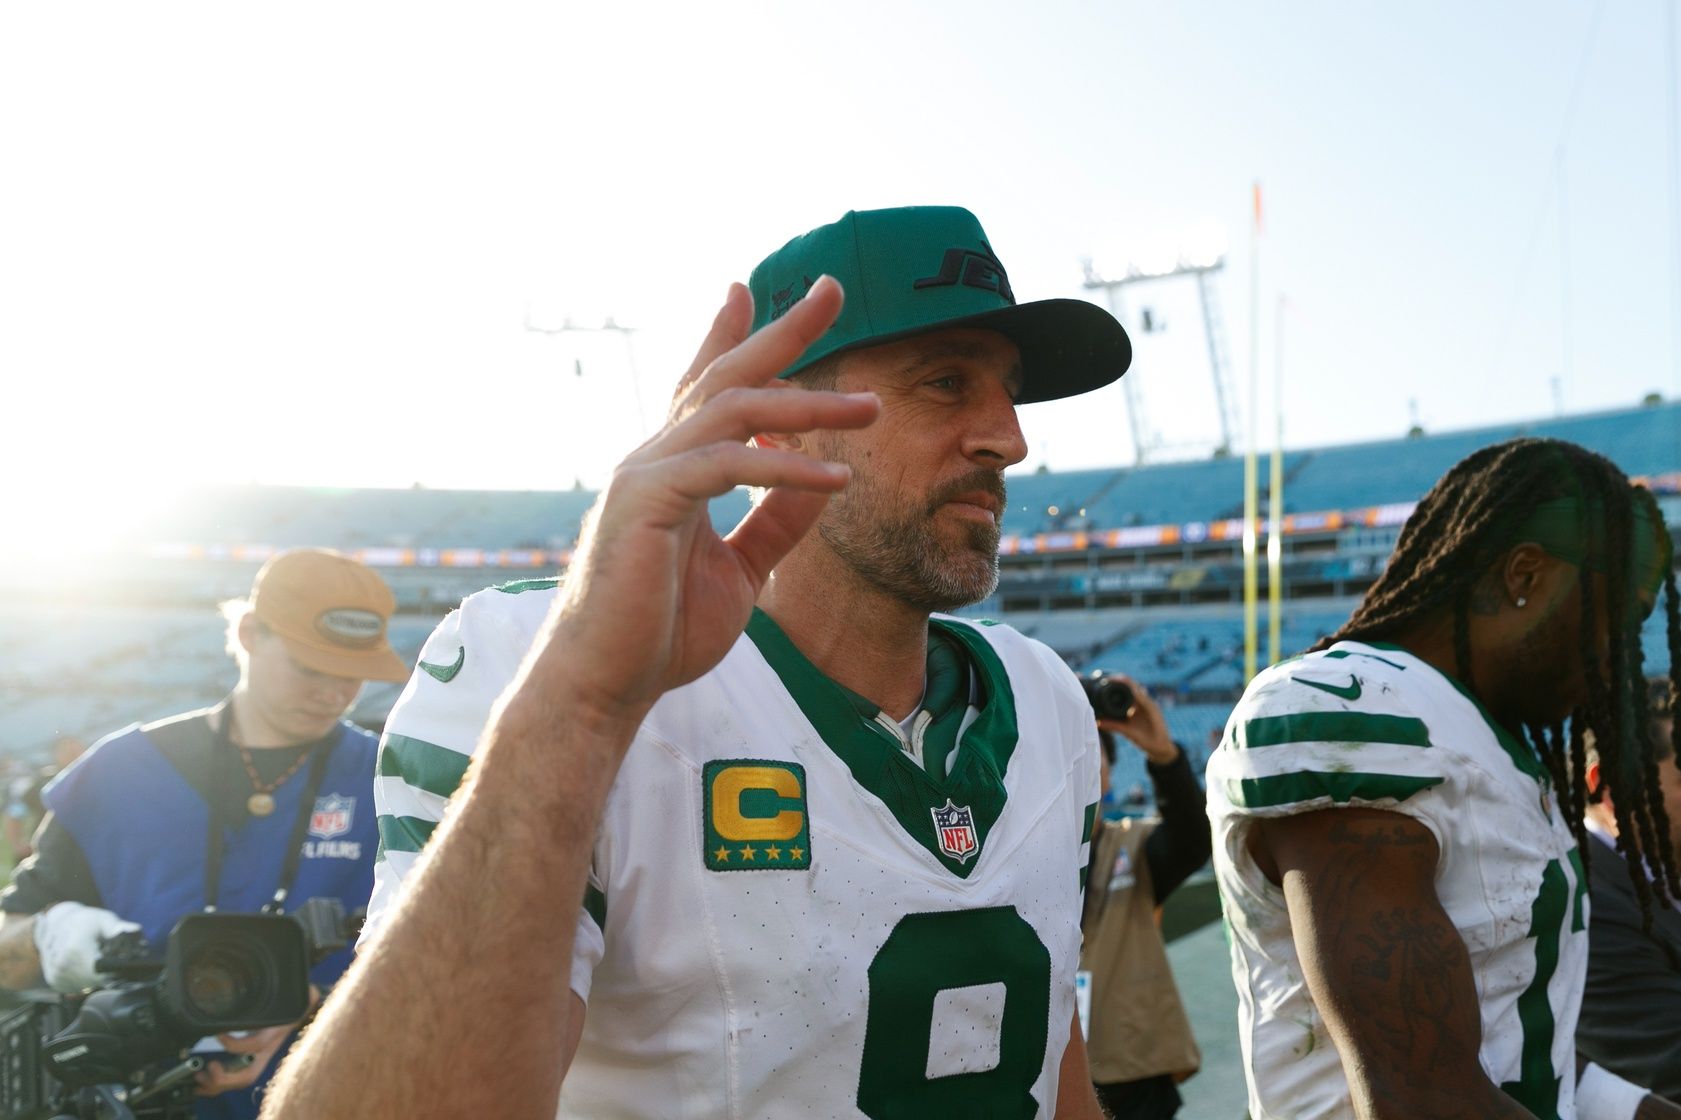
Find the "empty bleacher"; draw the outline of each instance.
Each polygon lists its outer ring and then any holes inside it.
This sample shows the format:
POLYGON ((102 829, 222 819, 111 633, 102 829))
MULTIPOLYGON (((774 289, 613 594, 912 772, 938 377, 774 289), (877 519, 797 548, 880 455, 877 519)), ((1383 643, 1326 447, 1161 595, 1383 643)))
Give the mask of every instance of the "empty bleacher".
MULTIPOLYGON (((1480 447, 1523 435, 1570 440, 1606 455, 1633 476, 1681 470, 1681 401, 1647 407, 1416 437, 1285 452, 1286 510, 1291 513, 1342 510, 1417 500, 1453 464, 1480 447)), ((1241 517, 1243 463, 1235 458, 1095 470, 1011 476, 1006 532, 1024 534, 1088 527, 1110 528, 1241 517)))
MULTIPOLYGON (((41 753, 57 735, 70 735, 89 742, 132 722, 144 722, 216 702, 238 682, 237 666, 225 648, 225 626, 219 614, 212 609, 71 607, 60 604, 0 603, 0 641, 8 651, 8 667, 0 671, 0 755, 41 753)), ((410 666, 436 620, 430 617, 396 616, 388 632, 393 645, 410 666)), ((389 709, 401 686, 369 683, 351 714, 360 721, 377 723, 389 709)))
MULTIPOLYGON (((472 491, 223 486, 200 490, 149 521, 142 537, 119 542, 111 578, 39 600, 29 588, 0 586, 0 638, 11 655, 0 671, 0 752, 38 752, 59 732, 94 738, 129 721, 151 719, 215 700, 233 684, 235 669, 225 650, 215 600, 244 593, 266 549, 299 546, 413 549, 432 558, 384 570, 403 611, 392 625, 393 642, 410 662, 437 618, 464 594, 493 582, 553 572, 559 552, 573 545, 595 492, 472 491), (443 549, 544 550, 546 571, 502 567, 481 556, 460 567, 429 567, 443 549)), ((1005 620, 1051 646, 1074 667, 1126 670, 1161 696, 1176 738, 1194 748, 1221 724, 1242 680, 1242 616, 1231 601, 1236 547, 1225 537, 1188 556, 1177 547, 1007 556, 1029 589, 1005 620), (1086 588, 1135 574, 1158 580, 1174 598, 1132 599, 1130 590, 1102 600, 1086 588), (1215 588, 1220 598, 1198 599, 1176 588, 1215 588)), ((1296 512, 1351 510, 1416 500, 1451 464, 1478 447, 1520 434, 1570 439, 1605 453, 1632 475, 1681 472, 1681 403, 1603 413, 1287 453, 1287 509, 1296 512)), ((1234 458, 1202 461, 1011 475, 1003 531, 1015 534, 1213 521, 1238 515, 1243 464, 1234 458)), ((1366 581, 1394 538, 1392 528, 1325 534, 1303 555, 1292 537, 1285 558, 1293 593, 1326 596, 1360 591, 1324 566, 1361 560, 1366 581)), ((1287 599, 1282 649, 1297 652, 1345 621, 1354 599, 1287 599)), ((1642 632, 1647 671, 1665 671, 1670 660, 1662 616, 1654 615, 1642 632)), ((355 711, 375 722, 389 709, 401 687, 370 684, 355 711)), ((713 501, 712 521, 726 531, 749 509, 745 490, 713 501)), ((1667 497, 1672 522, 1679 499, 1667 497)))

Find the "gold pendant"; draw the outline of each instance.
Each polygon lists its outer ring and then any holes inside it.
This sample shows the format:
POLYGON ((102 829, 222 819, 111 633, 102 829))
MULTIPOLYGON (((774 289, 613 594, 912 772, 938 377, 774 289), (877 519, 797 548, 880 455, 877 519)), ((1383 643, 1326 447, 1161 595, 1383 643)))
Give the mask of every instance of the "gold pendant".
POLYGON ((275 810, 275 800, 270 794, 259 792, 251 795, 247 801, 247 807, 250 814, 259 817, 267 817, 275 810))

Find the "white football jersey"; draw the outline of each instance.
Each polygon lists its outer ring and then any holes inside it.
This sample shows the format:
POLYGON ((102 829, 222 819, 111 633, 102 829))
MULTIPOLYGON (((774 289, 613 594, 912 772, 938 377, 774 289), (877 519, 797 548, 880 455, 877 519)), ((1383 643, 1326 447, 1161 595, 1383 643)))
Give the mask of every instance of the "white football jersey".
POLYGON ((1257 675, 1238 705, 1208 766, 1207 783, 1214 852, 1239 999, 1240 1035, 1249 1083, 1250 1115, 1257 1120, 1353 1118, 1342 1062, 1305 985, 1282 891, 1267 880, 1247 853, 1248 829, 1254 820, 1352 805, 1401 812, 1427 826, 1439 844, 1436 892, 1468 949, 1482 1012, 1481 1064, 1491 1080, 1540 1117, 1574 1118, 1574 1036, 1587 964, 1587 901, 1580 857, 1540 759, 1495 722, 1462 686, 1404 650, 1389 645, 1340 642, 1328 650, 1281 663, 1257 675))
MULTIPOLYGON (((948 775, 931 776, 906 753, 902 732, 821 675, 766 616, 756 611, 748 630, 714 671, 661 699, 637 733, 609 796, 576 932, 571 986, 588 1003, 582 1042, 564 1084, 560 1115, 662 1117, 1051 1117, 1073 1010, 1080 895, 1099 793, 1099 757, 1091 710, 1072 674, 1048 648, 1009 629, 938 617, 930 623, 961 644, 973 668, 973 693, 948 775)), ((365 938, 376 934, 421 846, 443 814, 494 701, 512 678, 555 595, 547 585, 475 594, 437 628, 387 726, 375 792, 383 840, 365 938)))

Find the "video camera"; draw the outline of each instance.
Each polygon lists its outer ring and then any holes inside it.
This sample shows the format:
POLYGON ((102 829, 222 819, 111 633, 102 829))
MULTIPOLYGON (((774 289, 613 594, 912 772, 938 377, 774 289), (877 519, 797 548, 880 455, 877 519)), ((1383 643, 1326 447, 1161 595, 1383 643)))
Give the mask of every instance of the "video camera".
POLYGON ((1097 670, 1079 678, 1088 700, 1097 718, 1105 720, 1124 721, 1130 719, 1136 706, 1136 698, 1130 686, 1124 681, 1101 670, 1097 670))
POLYGON ((100 988, 70 996, 41 990, 19 993, 19 1004, 0 1014, 0 1117, 4 1120, 180 1120, 192 1116, 196 1075, 207 1059, 187 1052, 199 1039, 222 1033, 282 1025, 302 1019, 309 1008, 309 971, 313 963, 348 945, 360 923, 361 911, 348 917, 338 899, 314 898, 289 915, 201 913, 182 918, 169 933, 161 959, 139 933, 125 933, 107 941, 97 967, 113 979, 100 988))

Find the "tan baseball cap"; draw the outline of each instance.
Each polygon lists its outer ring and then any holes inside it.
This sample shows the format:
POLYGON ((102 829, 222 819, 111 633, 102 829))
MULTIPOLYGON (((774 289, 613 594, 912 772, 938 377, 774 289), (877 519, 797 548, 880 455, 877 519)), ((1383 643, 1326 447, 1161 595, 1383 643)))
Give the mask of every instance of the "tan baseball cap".
POLYGON ((395 608, 394 594, 374 570, 341 553, 322 549, 294 549, 271 557, 257 574, 250 598, 255 619, 281 637, 294 659, 307 668, 339 677, 397 682, 407 680, 410 671, 389 644, 386 625, 395 608))

